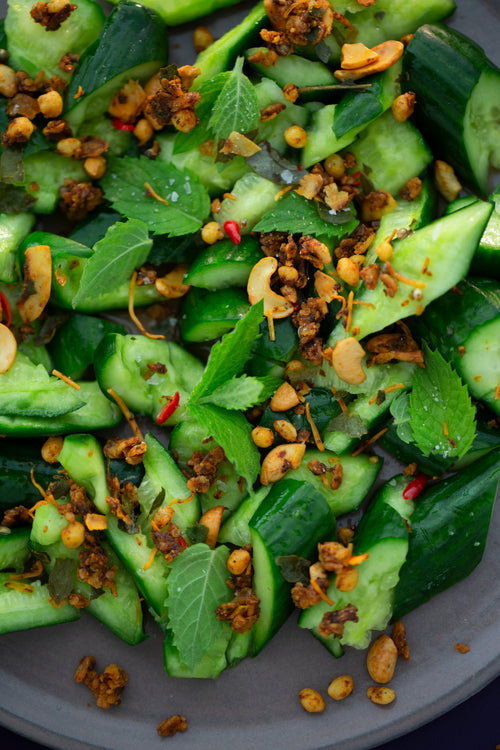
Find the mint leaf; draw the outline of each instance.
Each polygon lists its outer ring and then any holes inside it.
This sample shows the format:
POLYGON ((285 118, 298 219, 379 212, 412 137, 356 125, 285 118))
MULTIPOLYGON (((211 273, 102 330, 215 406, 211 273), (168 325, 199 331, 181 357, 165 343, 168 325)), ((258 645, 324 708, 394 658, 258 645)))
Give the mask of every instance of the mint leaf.
POLYGON ((212 110, 219 95, 224 85, 231 76, 231 71, 225 71, 218 74, 211 79, 207 80, 200 86, 199 91, 201 98, 195 108, 195 112, 200 122, 192 130, 187 133, 177 131, 174 142, 173 150, 173 154, 185 153, 191 149, 196 148, 209 139, 213 138, 213 134, 209 124, 209 120, 212 110))
POLYGON ((253 441, 251 435, 252 428, 241 411, 225 409, 215 405, 209 404, 200 405, 196 404, 189 404, 189 410, 194 418, 206 429, 207 433, 213 437, 215 442, 223 448, 227 458, 235 467, 237 471, 247 482, 248 487, 251 488, 260 472, 260 458, 258 450, 253 441))
POLYGON ((357 219, 352 219, 344 223, 335 224, 325 220, 320 216, 316 202, 305 198, 292 191, 279 200, 274 208, 265 214, 254 227, 254 231, 261 232, 284 231, 291 234, 295 233, 308 234, 315 236, 324 236, 338 238, 351 233, 359 223, 357 219))
POLYGON ((147 228, 143 221, 130 219, 125 222, 119 222, 109 227, 103 239, 96 243, 83 271, 78 290, 72 301, 73 308, 77 306, 82 300, 89 297, 93 298, 107 292, 114 286, 121 284, 129 279, 134 269, 142 265, 146 260, 152 246, 152 241, 149 237, 147 228))
POLYGON ((226 630, 230 633, 226 623, 218 620, 215 614, 216 607, 223 603, 232 599, 233 593, 226 583, 228 576, 226 564, 230 551, 223 545, 212 551, 206 544, 196 544, 188 548, 171 563, 168 584, 166 604, 168 611, 168 628, 172 631, 173 642, 179 652, 179 659, 192 670, 212 646, 215 640, 224 634, 226 630))
POLYGON ((468 450, 474 438, 475 430, 475 412, 467 387, 462 382, 459 376, 437 351, 433 352, 424 342, 425 369, 418 368, 414 373, 410 398, 410 422, 414 441, 424 455, 437 454, 446 457, 462 457, 468 450))
POLYGON ((143 156, 138 158, 124 157, 111 157, 108 162, 108 169, 100 184, 106 197, 113 205, 114 209, 125 216, 143 220, 152 232, 159 235, 167 234, 171 237, 195 233, 202 225, 210 210, 210 199, 207 191, 193 174, 186 170, 179 170, 171 164, 157 160, 153 161, 143 156), (148 184, 162 200, 148 193, 148 184))
POLYGON ((413 435, 410 423, 410 413, 409 409, 410 405, 410 394, 407 392, 403 392, 394 399, 390 405, 390 412, 391 412, 398 437, 404 442, 410 444, 414 442, 413 435))
POLYGON ((260 302, 250 308, 245 317, 239 320, 232 332, 224 335, 220 342, 216 342, 212 347, 207 365, 201 379, 193 391, 189 401, 190 405, 200 401, 240 373, 250 355, 255 340, 259 335, 259 326, 263 318, 263 303, 260 302))
POLYGON ((215 102, 210 119, 208 124, 217 138, 226 138, 234 131, 245 133, 257 128, 260 122, 260 109, 254 87, 242 72, 244 57, 238 57, 230 76, 223 86, 215 102))
POLYGON ((199 399, 198 403, 203 404, 208 402, 227 409, 234 410, 246 410, 253 406, 261 403, 271 396, 282 382, 281 378, 267 377, 256 377, 243 375, 239 377, 234 377, 209 394, 199 399))

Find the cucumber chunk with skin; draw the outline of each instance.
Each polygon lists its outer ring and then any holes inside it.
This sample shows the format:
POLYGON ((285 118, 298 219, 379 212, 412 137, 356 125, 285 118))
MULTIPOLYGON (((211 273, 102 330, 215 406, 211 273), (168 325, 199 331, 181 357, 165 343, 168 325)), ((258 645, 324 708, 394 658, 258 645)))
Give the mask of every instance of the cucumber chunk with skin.
POLYGON ((420 133, 410 121, 398 122, 394 117, 391 111, 387 111, 373 122, 361 133, 359 137, 349 148, 356 158, 358 164, 376 189, 383 189, 396 196, 410 178, 419 176, 432 161, 432 154, 420 133), (393 157, 395 153, 399 154, 397 160, 393 157))
POLYGON ((281 570, 276 561, 279 556, 294 555, 305 557, 312 555, 318 542, 333 536, 335 532, 335 518, 323 496, 307 483, 285 479, 276 483, 258 508, 250 521, 250 528, 253 552, 254 576, 254 588, 256 595, 260 600, 260 615, 253 627, 252 653, 257 654, 278 630, 292 612, 293 606, 290 594, 291 585, 282 577, 281 570))
POLYGON ((190 267, 188 272, 184 278, 184 283, 194 286, 212 290, 235 286, 246 286, 251 269, 263 256, 258 241, 252 237, 244 236, 239 245, 235 245, 231 240, 226 239, 209 246, 201 252, 190 267))
MULTIPOLYGON (((404 238, 393 242, 394 251, 391 261, 394 270, 403 277, 423 286, 419 295, 412 294, 416 287, 399 280, 394 296, 385 296, 385 286, 379 282, 373 290, 362 285, 356 295, 354 300, 369 304, 356 305, 353 311, 351 331, 357 331, 356 336, 362 338, 412 314, 422 312, 424 307, 456 284, 466 275, 472 258, 490 215, 492 208, 490 203, 478 202, 448 216, 443 217, 404 238)), ((333 346, 337 340, 352 335, 346 332, 342 325, 338 324, 328 340, 328 345, 333 346)))
POLYGON ((50 602, 51 595, 46 584, 42 584, 39 580, 30 583, 31 590, 25 592, 15 590, 5 586, 10 577, 8 573, 0 573, 0 635, 6 633, 49 625, 53 625, 80 619, 80 611, 68 603, 64 603, 61 607, 55 608, 50 602))
POLYGON ((430 345, 438 349, 445 358, 450 361, 467 385, 472 396, 485 402, 495 413, 500 414, 500 399, 496 398, 498 385, 500 381, 500 282, 490 279, 467 278, 457 286, 458 295, 451 291, 434 301, 424 313, 422 317, 416 319, 414 329, 416 333, 427 340, 430 345))
POLYGON ((106 111, 114 95, 131 79, 144 82, 154 75, 167 59, 167 48, 164 24, 156 12, 128 0, 123 0, 107 18, 99 38, 82 56, 77 70, 71 81, 66 100, 69 105, 64 116, 74 131, 90 116, 95 119, 106 111))
POLYGON ((191 342, 198 342, 211 341, 231 331, 239 320, 243 318, 249 310, 250 306, 246 292, 242 289, 234 288, 211 290, 205 290, 193 287, 183 299, 180 321, 181 334, 184 341, 191 342))
POLYGON ((408 556, 401 570, 400 580, 396 589, 393 618, 398 619, 470 574, 482 558, 500 476, 500 453, 496 450, 454 476, 441 481, 420 494, 411 523, 411 531, 408 556))
POLYGON ((275 207, 275 196, 281 189, 279 185, 251 171, 247 173, 236 182, 231 191, 233 198, 226 198, 221 201, 221 207, 215 218, 221 226, 228 220, 236 221, 240 225, 242 234, 249 234, 262 216, 275 207))
POLYGON ((110 387, 122 397, 129 407, 137 413, 147 414, 156 419, 164 406, 166 397, 173 397, 176 392, 180 393, 179 406, 164 424, 169 425, 177 424, 182 418, 187 400, 192 390, 200 378, 204 368, 201 362, 174 342, 120 334, 107 334, 101 341, 95 353, 94 368, 99 384, 104 394, 110 387), (152 371, 147 365, 157 366, 152 371))
POLYGON ((70 76, 59 67, 59 60, 68 53, 80 55, 96 40, 104 24, 105 16, 101 6, 92 0, 75 0, 76 7, 58 29, 47 32, 46 28, 32 18, 30 12, 34 4, 31 0, 9 0, 5 24, 5 29, 10 56, 9 65, 16 70, 21 69, 34 78, 42 69, 48 78, 55 74, 67 80, 70 76))
POLYGON ((16 251, 19 244, 31 230, 35 220, 34 214, 26 213, 10 214, 0 213, 0 281, 8 283, 12 283, 18 281, 18 274, 16 266, 16 251))
POLYGON ((414 92, 418 103, 415 110, 416 123, 437 156, 450 163, 461 177, 482 194, 487 195, 489 191, 489 167, 500 168, 500 130, 498 126, 498 102, 500 98, 500 70, 489 61, 481 47, 461 33, 440 24, 428 24, 417 30, 408 46, 404 57, 405 89, 414 92))
MULTIPOLYGON (((408 524, 414 509, 414 502, 404 499, 403 494, 409 479, 401 475, 390 480, 379 489, 366 510, 353 538, 354 555, 368 553, 368 557, 358 566, 359 578, 356 587, 348 592, 340 592, 332 579, 327 594, 335 603, 333 610, 339 610, 350 604, 357 608, 357 621, 347 621, 339 644, 364 649, 370 642, 371 630, 383 630, 391 618, 393 601, 401 567, 406 559, 409 535, 408 524)), ((324 614, 333 609, 325 600, 303 611, 299 618, 299 625, 309 629, 331 652, 336 653, 338 646, 334 637, 321 635, 318 629, 324 614)))

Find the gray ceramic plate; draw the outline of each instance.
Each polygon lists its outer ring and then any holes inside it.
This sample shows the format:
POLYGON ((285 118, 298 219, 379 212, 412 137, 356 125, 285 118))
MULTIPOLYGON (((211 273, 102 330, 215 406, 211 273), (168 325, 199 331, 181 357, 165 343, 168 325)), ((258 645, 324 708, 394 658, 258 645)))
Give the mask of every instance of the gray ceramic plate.
MULTIPOLYGON (((172 679, 165 676, 162 661, 162 638, 152 622, 147 623, 151 638, 135 648, 123 644, 87 615, 78 623, 3 636, 0 641, 0 721, 15 731, 55 748, 108 748, 112 750, 159 750, 166 743, 156 734, 156 726, 166 717, 179 712, 188 718, 189 730, 167 742, 191 750, 271 748, 278 750, 361 750, 397 737, 433 719, 472 695, 500 673, 500 508, 496 509, 484 560, 471 576, 405 618, 412 654, 410 662, 400 664, 392 684, 398 700, 385 710, 370 703, 365 696, 369 682, 362 653, 351 651, 337 662, 309 633, 297 628, 293 617, 272 642, 256 659, 245 661, 214 681, 172 679), (95 707, 86 688, 74 682, 72 676, 81 657, 93 653, 100 668, 115 661, 131 675, 121 707, 106 712, 95 707), (356 688, 352 697, 340 704, 329 702, 323 715, 305 715, 298 702, 297 695, 303 687, 313 687, 324 693, 332 677, 347 673, 353 676, 356 688), (470 652, 462 656, 453 647, 459 641, 470 645, 470 652)), ((459 9, 451 22, 483 44, 488 54, 499 63, 500 12, 496 0, 458 0, 459 9)), ((193 54, 189 38, 184 35, 176 55, 189 63, 193 54)), ((215 28, 218 35, 237 14, 218 14, 215 28)))

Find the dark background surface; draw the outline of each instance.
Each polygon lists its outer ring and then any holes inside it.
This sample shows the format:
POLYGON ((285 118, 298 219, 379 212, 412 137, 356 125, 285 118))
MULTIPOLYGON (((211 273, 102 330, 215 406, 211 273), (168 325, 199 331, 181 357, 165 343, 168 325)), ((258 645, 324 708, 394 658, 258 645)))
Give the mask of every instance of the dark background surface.
MULTIPOLYGON (((470 699, 456 707, 446 714, 409 734, 376 747, 376 750, 493 750, 500 747, 500 677, 470 699)), ((19 736, 0 726, 0 749, 5 750, 45 750, 46 747, 19 736)), ((176 748, 189 750, 189 734, 187 733, 176 739, 176 748)), ((238 750, 249 750, 243 747, 238 750)), ((260 750, 270 750, 265 747, 260 750)), ((208 747, 207 750, 216 750, 208 747)))

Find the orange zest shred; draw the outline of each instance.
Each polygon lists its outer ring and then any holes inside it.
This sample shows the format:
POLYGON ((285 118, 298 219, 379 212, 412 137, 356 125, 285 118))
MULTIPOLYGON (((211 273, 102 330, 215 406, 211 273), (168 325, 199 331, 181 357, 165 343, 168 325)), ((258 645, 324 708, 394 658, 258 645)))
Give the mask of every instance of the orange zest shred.
POLYGON ((499 397, 500 399, 500 382, 496 387, 494 395, 494 400, 497 400, 499 397))
POLYGON ((446 436, 450 435, 449 434, 447 423, 447 421, 444 421, 443 428, 443 434, 446 436))
POLYGON ((120 396, 110 387, 107 392, 115 401, 121 410, 124 416, 132 430, 135 436, 143 443, 143 438, 142 434, 133 414, 120 396))
POLYGON ((311 415, 310 410, 310 406, 308 402, 306 402, 305 410, 306 418, 311 428, 312 433, 315 443, 319 451, 325 451, 325 447, 322 440, 318 429, 311 415))
POLYGON ((85 93, 80 84, 77 91, 78 92, 74 95, 74 99, 76 100, 82 97, 84 94, 85 93))
POLYGON ((271 341, 275 341, 275 333, 274 320, 272 316, 272 312, 270 310, 266 315, 268 325, 269 335, 271 341))
POLYGON ((389 274, 399 281, 406 284, 417 288, 424 289, 426 288, 427 284, 423 282, 407 278, 395 271, 392 265, 389 261, 386 261, 386 264, 389 274))
POLYGON ((136 627, 139 623, 141 614, 141 602, 145 600, 141 597, 137 599, 136 610, 136 619, 134 624, 136 627))
POLYGON ((345 327, 346 332, 349 332, 352 324, 353 304, 354 292, 351 290, 348 295, 347 304, 347 310, 346 329, 345 327))
POLYGON ((52 375, 60 379, 68 385, 72 387, 77 390, 81 390, 81 386, 74 381, 69 377, 65 375, 56 369, 52 369, 52 375))
POLYGON ((293 186, 289 185, 291 186, 287 186, 275 194, 274 199, 277 202, 280 198, 291 190, 292 190, 293 186))
POLYGON ((137 272, 135 269, 131 277, 129 289, 128 306, 128 312, 130 317, 142 334, 148 338, 153 339, 165 339, 165 336, 161 334, 152 334, 147 331, 137 316, 134 309, 134 294, 137 276, 137 272))
POLYGON ((40 577, 43 574, 44 570, 41 560, 36 560, 31 570, 24 573, 14 574, 9 575, 9 581, 20 580, 40 577))
POLYGON ((363 443, 351 454, 353 457, 363 452, 365 448, 377 441, 389 428, 385 427, 373 436, 368 440, 363 443))
POLYGON ((190 501, 194 498, 196 493, 195 492, 191 492, 191 494, 187 497, 183 499, 179 498, 174 499, 168 503, 167 508, 169 508, 174 505, 177 504, 181 504, 186 503, 190 501))
POLYGON ((42 495, 43 498, 47 497, 46 496, 46 492, 42 486, 35 480, 34 473, 35 470, 33 466, 30 472, 31 481, 34 486, 39 490, 42 495))
POLYGON ((146 190, 146 194, 148 197, 150 196, 154 198, 158 201, 168 206, 169 202, 158 194, 148 182, 144 182, 144 186, 146 190))
POLYGON ((372 309, 376 309, 376 305, 372 304, 374 303, 370 303, 363 301, 361 301, 353 300, 353 305, 362 305, 367 307, 371 307, 372 309))
POLYGON ((315 580, 311 580, 311 584, 314 589, 329 606, 334 606, 335 602, 329 597, 327 595, 321 588, 315 580))
POLYGON ((154 547, 145 564, 143 568, 144 571, 147 571, 152 564, 157 552, 158 552, 158 548, 154 547))
POLYGON ((339 396, 337 399, 339 405, 343 413, 346 417, 349 417, 349 413, 348 408, 343 398, 339 396))
POLYGON ((421 270, 421 273, 426 275, 430 261, 430 257, 426 257, 424 261, 424 264, 421 270))
POLYGON ((368 552, 353 556, 349 559, 348 564, 351 566, 357 566, 361 564, 363 562, 369 557, 369 553, 368 552))
POLYGON ((22 593, 33 593, 34 589, 32 585, 24 582, 25 581, 9 580, 3 585, 6 587, 22 593))

